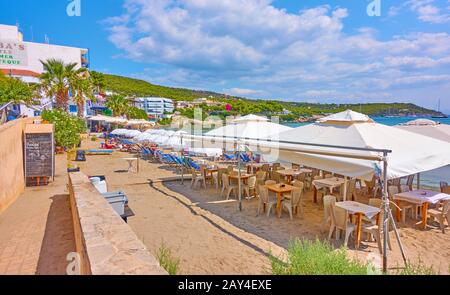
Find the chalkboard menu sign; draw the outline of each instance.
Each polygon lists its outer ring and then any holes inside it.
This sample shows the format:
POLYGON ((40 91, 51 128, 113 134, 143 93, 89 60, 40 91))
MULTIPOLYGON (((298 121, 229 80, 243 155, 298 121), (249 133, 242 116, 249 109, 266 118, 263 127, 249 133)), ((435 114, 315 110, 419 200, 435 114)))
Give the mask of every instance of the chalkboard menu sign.
POLYGON ((38 124, 34 125, 30 124, 25 127, 24 142, 25 174, 25 177, 52 177, 54 174, 54 145, 53 124, 38 124))

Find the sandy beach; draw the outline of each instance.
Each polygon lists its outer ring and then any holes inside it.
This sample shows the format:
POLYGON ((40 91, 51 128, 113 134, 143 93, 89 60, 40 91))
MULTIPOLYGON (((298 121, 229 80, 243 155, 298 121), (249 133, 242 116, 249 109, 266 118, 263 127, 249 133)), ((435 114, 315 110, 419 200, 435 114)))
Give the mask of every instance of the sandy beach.
MULTIPOLYGON (((163 242, 180 261, 180 274, 270 274, 270 261, 267 255, 283 256, 290 240, 296 238, 326 240, 327 232, 321 230, 323 211, 320 205, 312 203, 312 192, 308 192, 305 198, 305 215, 303 219, 295 216, 292 222, 285 212, 280 220, 273 214, 268 218, 264 215, 256 216, 258 199, 244 200, 242 213, 237 210, 238 203, 234 200, 226 201, 220 198, 220 192, 211 186, 206 189, 190 189, 190 181, 173 181, 176 174, 173 168, 140 159, 140 173, 126 173, 128 165, 124 158, 130 157, 129 153, 115 152, 110 156, 87 156, 87 162, 76 162, 87 175, 106 175, 109 191, 122 190, 128 195, 130 208, 137 214, 129 219, 129 225, 152 253, 156 254, 163 242)), ((399 232, 406 251, 407 258, 412 262, 421 262, 427 266, 432 266, 440 274, 448 274, 450 261, 450 234, 444 234, 434 226, 423 231, 410 220, 405 224, 399 224, 399 232)), ((379 253, 375 242, 363 241, 364 249, 354 250, 351 239, 349 252, 351 256, 360 259, 377 257, 379 253)), ((389 268, 395 268, 402 265, 400 250, 392 231, 391 236, 393 249, 389 253, 389 268)), ((100 142, 84 141, 82 148, 98 148, 100 142)), ((344 241, 336 241, 331 241, 335 247, 341 247, 344 241)), ((362 196, 358 201, 366 202, 362 196)))

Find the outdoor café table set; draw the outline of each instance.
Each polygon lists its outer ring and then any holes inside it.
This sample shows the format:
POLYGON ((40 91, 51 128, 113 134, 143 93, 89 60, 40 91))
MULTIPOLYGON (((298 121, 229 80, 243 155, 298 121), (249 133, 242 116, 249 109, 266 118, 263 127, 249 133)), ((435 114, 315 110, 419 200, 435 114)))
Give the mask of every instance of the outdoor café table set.
POLYGON ((310 169, 302 168, 298 169, 293 169, 277 170, 276 172, 287 179, 288 183, 292 182, 293 178, 299 175, 304 174, 308 174, 314 172, 310 169))
POLYGON ((319 179, 315 180, 312 182, 314 187, 314 202, 317 203, 317 191, 318 189, 327 188, 330 192, 330 194, 333 194, 333 189, 340 186, 345 183, 345 179, 344 178, 336 177, 331 177, 329 178, 319 179))
MULTIPOLYGON (((428 212, 428 208, 430 204, 436 204, 442 201, 450 200, 450 195, 448 194, 427 190, 414 190, 412 191, 399 193, 393 196, 394 200, 398 205, 402 201, 422 206, 422 210, 421 214, 422 216, 422 220, 421 224, 425 230, 427 225, 428 212)), ((397 221, 400 221, 400 210, 401 209, 397 208, 397 221)))

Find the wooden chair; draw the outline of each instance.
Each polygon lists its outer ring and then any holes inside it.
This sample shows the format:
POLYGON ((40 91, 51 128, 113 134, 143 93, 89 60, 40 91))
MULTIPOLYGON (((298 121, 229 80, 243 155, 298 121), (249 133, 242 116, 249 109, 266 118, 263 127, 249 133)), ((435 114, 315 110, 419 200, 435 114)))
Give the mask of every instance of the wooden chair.
POLYGON ((300 168, 300 165, 296 164, 293 163, 292 165, 292 169, 297 170, 301 169, 300 168))

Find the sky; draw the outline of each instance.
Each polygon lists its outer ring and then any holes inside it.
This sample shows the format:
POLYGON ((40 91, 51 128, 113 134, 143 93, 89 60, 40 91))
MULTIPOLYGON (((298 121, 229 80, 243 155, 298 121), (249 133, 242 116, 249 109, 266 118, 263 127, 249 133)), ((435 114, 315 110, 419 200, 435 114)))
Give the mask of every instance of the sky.
POLYGON ((225 0, 79 0, 81 16, 69 16, 65 8, 74 1, 64 0, 0 0, 0 23, 20 26, 26 41, 43 42, 46 34, 52 44, 89 48, 91 68, 98 71, 144 79, 155 84, 213 91, 252 98, 329 103, 409 102, 436 109, 440 98, 442 110, 450 114, 450 0, 225 0), (380 3, 379 13, 373 3, 380 3), (367 13, 368 5, 373 9, 367 13))

